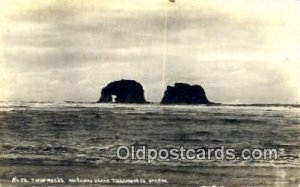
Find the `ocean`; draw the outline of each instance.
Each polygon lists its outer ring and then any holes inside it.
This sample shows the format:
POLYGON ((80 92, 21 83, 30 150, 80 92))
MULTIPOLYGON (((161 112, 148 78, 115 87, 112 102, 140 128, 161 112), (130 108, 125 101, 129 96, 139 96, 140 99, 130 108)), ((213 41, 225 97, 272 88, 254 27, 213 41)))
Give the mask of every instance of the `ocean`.
POLYGON ((107 104, 64 102, 59 103, 37 102, 0 102, 0 186, 47 186, 51 185, 37 179, 63 179, 66 183, 62 184, 58 183, 54 186, 106 186, 117 185, 117 183, 112 183, 111 179, 122 179, 127 186, 135 180, 140 180, 134 185, 192 186, 300 186, 300 105, 245 105, 187 106, 183 105, 165 106, 154 104, 139 105, 129 104, 107 104), (205 160, 196 159, 192 160, 183 159, 177 160, 152 160, 150 164, 146 160, 119 159, 116 154, 119 145, 134 146, 145 146, 156 149, 163 148, 171 148, 183 146, 187 148, 218 148, 222 146, 237 150, 239 156, 243 149, 265 148, 278 150, 278 159, 268 160, 219 160, 215 159, 205 160), (154 179, 154 183, 149 183, 150 179, 154 179), (42 183, 31 183, 35 180, 42 183), (70 183, 71 179, 78 182, 70 183), (88 180, 94 180, 93 184, 88 180))

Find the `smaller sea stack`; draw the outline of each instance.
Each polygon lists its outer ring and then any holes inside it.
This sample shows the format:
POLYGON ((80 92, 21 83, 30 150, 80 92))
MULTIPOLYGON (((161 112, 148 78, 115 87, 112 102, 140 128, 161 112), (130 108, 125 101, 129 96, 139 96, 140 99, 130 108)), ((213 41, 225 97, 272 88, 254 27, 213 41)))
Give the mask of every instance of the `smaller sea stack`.
POLYGON ((167 90, 166 90, 162 99, 161 104, 189 104, 193 105, 200 104, 211 104, 207 98, 204 89, 199 85, 190 85, 186 83, 175 83, 175 85, 173 86, 167 86, 167 90))

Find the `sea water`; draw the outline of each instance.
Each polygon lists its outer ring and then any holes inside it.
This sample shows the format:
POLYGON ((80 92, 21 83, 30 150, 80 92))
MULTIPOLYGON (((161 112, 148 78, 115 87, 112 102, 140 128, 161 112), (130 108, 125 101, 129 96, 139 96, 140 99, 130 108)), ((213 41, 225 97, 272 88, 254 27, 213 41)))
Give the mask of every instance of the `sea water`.
POLYGON ((240 106, 229 105, 209 106, 186 106, 182 105, 166 106, 155 104, 140 105, 80 103, 72 102, 51 103, 47 102, 0 102, 0 184, 7 186, 14 185, 11 181, 13 177, 36 178, 55 178, 96 179, 105 181, 112 178, 145 180, 154 179, 161 179, 171 185, 203 185, 237 186, 242 185, 283 186, 300 185, 300 106, 279 105, 273 106, 268 105, 250 106, 246 105, 240 106), (262 148, 276 149, 278 153, 278 159, 268 160, 154 160, 150 164, 142 160, 119 160, 116 155, 116 150, 119 145, 134 146, 143 145, 157 149, 183 146, 187 148, 216 148, 222 146, 235 149, 239 152, 244 149, 262 148))

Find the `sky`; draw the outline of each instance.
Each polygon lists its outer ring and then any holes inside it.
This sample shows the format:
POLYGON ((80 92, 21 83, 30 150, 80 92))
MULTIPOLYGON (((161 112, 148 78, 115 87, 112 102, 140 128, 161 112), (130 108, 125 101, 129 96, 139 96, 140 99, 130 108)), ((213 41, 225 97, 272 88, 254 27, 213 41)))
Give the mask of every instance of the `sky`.
POLYGON ((210 101, 226 103, 300 103, 300 0, 178 0, 174 3, 164 0, 4 0, 0 0, 0 100, 7 101, 97 101, 102 87, 114 80, 127 79, 135 79, 144 86, 146 100, 156 102, 160 101, 167 85, 173 85, 176 81, 202 85, 210 101))

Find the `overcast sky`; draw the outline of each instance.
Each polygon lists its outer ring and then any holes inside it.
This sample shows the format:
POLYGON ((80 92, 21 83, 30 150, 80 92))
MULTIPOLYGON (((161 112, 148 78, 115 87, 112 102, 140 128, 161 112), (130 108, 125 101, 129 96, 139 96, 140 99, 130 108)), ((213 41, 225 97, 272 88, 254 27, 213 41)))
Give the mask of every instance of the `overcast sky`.
POLYGON ((159 102, 167 85, 182 82, 202 85, 211 101, 227 103, 296 103, 300 101, 300 0, 176 0, 175 4, 166 0, 14 0, 0 0, 0 100, 89 101, 97 101, 102 87, 111 81, 122 79, 134 79, 143 84, 147 100, 159 102), (168 22, 166 33, 165 26, 166 14, 168 22))

